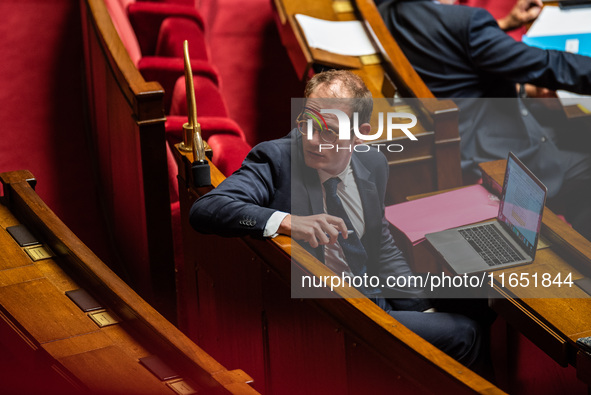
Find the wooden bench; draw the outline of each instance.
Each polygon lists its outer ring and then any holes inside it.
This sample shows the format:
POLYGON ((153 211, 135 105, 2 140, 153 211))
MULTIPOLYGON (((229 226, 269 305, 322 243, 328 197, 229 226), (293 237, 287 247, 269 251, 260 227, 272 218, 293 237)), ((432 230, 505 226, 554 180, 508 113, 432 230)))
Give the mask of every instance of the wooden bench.
MULTIPOLYGON (((194 200, 212 188, 197 188, 192 184, 191 169, 192 156, 176 149, 174 153, 179 164, 179 188, 185 257, 184 266, 177 271, 179 327, 210 354, 227 366, 242 366, 254 379, 254 388, 263 393, 293 394, 360 393, 483 393, 494 394, 502 391, 440 351, 400 324, 353 288, 339 287, 332 293, 324 289, 318 291, 317 299, 292 298, 292 281, 299 281, 303 275, 322 276, 331 274, 330 270, 288 237, 280 236, 272 240, 259 240, 248 237, 230 238, 199 234, 192 229, 188 221, 188 211, 194 200)), ((214 187, 223 181, 224 177, 212 164, 211 176, 214 187)))
POLYGON ((56 216, 43 202, 33 189, 36 181, 29 171, 0 173, 3 191, 0 201, 0 245, 3 253, 0 259, 0 333, 1 387, 3 393, 90 394, 174 394, 173 389, 189 386, 198 393, 247 395, 258 393, 248 384, 252 379, 242 370, 228 370, 191 341, 140 297, 89 250, 56 216), (6 229, 15 226, 24 226, 40 244, 22 248, 6 229), (95 300, 88 304, 77 305, 75 297, 66 293, 83 290, 95 300), (154 373, 145 366, 146 358, 157 358, 169 371, 158 369, 154 373), (40 247, 53 256, 41 259, 40 247))
POLYGON ((173 96, 185 101, 184 87, 175 91, 174 86, 184 74, 183 58, 177 56, 182 43, 178 41, 186 24, 180 22, 189 22, 188 35, 194 37, 192 52, 197 58, 191 60, 194 74, 210 87, 210 95, 203 91, 196 92, 202 104, 217 105, 223 113, 208 113, 206 108, 200 107, 200 121, 203 134, 213 151, 212 159, 228 175, 237 169, 250 148, 240 127, 225 114, 225 105, 218 92, 217 103, 213 98, 218 78, 214 68, 207 60, 207 49, 202 37, 191 33, 202 28, 203 23, 196 9, 187 5, 111 0, 81 0, 82 20, 91 135, 97 183, 117 262, 112 267, 121 266, 120 274, 144 297, 157 306, 172 312, 174 308, 174 264, 182 259, 179 243, 180 235, 173 240, 173 233, 178 217, 177 170, 172 155, 167 155, 167 142, 176 143, 182 140, 182 124, 187 122, 187 115, 166 115, 168 107, 184 107, 174 102, 173 96), (155 40, 163 30, 169 31, 164 40, 155 40), (135 37, 137 28, 142 37, 135 37), (161 41, 169 45, 160 47, 161 41))
MULTIPOLYGON (((404 151, 397 153, 385 152, 389 162, 391 176, 388 191, 388 204, 403 202, 407 196, 461 186, 463 182, 460 164, 460 141, 458 127, 458 109, 452 101, 436 99, 412 67, 388 31, 372 0, 342 1, 321 0, 274 0, 278 30, 298 76, 302 79, 310 78, 318 68, 329 67, 350 69, 361 76, 372 93, 377 105, 374 115, 379 111, 389 111, 378 99, 403 98, 402 103, 393 107, 414 113, 419 121, 419 125, 412 129, 419 140, 411 144, 401 132, 394 137, 394 142, 404 144, 404 151), (295 17, 297 13, 331 21, 342 21, 357 20, 362 21, 369 36, 379 50, 379 54, 368 61, 364 58, 338 55, 309 47, 295 17)), ((372 119, 372 128, 377 131, 377 121, 372 119)), ((385 136, 376 143, 384 143, 385 136)))

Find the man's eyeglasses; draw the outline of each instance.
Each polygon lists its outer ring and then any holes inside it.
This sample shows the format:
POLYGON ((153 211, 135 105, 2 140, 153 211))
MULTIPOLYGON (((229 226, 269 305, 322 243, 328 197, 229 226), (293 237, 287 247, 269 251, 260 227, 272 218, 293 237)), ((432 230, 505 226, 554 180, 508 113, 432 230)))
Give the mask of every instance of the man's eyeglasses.
POLYGON ((296 124, 298 129, 303 136, 306 137, 308 132, 308 122, 312 122, 313 132, 318 132, 321 140, 327 143, 334 143, 338 137, 338 133, 328 127, 321 126, 313 119, 307 117, 301 112, 296 119, 296 124))

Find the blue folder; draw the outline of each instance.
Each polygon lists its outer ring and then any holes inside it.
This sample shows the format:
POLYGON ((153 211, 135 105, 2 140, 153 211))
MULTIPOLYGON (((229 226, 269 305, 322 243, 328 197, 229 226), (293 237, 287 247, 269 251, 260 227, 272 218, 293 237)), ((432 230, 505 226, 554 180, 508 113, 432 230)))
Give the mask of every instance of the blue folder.
MULTIPOLYGON (((580 34, 563 35, 547 36, 542 36, 530 37, 526 35, 522 36, 522 41, 528 45, 545 49, 551 49, 564 51, 568 51, 569 49, 567 45, 568 40, 578 40, 578 49, 577 53, 581 55, 591 56, 591 33, 584 33, 580 34)), ((573 46, 572 41, 569 45, 573 46)), ((571 50, 568 52, 575 52, 571 50)))

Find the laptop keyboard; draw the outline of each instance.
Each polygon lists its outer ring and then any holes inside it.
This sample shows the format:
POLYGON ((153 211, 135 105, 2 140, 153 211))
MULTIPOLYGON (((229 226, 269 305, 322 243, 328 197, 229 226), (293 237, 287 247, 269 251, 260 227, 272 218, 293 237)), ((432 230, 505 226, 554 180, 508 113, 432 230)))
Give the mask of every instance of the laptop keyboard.
POLYGON ((502 264, 516 262, 525 259, 522 254, 513 247, 509 242, 506 237, 499 232, 493 224, 484 224, 476 227, 459 230, 460 234, 465 238, 484 260, 490 266, 494 266, 502 264))

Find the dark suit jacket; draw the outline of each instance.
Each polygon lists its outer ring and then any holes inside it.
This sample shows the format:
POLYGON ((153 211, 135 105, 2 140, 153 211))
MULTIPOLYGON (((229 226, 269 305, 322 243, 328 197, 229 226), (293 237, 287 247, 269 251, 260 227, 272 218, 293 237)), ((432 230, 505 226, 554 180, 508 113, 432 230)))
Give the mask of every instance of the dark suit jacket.
POLYGON ((549 187, 549 196, 555 195, 562 185, 569 160, 568 156, 558 148, 558 132, 563 132, 565 119, 562 112, 550 113, 543 106, 527 105, 516 98, 515 83, 530 83, 552 89, 565 89, 573 92, 591 94, 591 58, 559 51, 537 49, 516 41, 501 30, 492 16, 485 9, 436 3, 431 0, 394 0, 382 4, 379 9, 386 25, 415 69, 433 93, 440 98, 453 98, 460 109, 460 130, 463 169, 475 171, 477 164, 486 161, 506 158, 510 149, 549 187), (496 98, 514 98, 501 100, 496 98))
MULTIPOLYGON (((240 169, 229 177, 214 190, 197 200, 190 211, 190 222, 195 229, 204 233, 213 233, 225 236, 245 236, 262 237, 267 220, 277 210, 301 216, 323 213, 322 187, 316 170, 304 165, 301 143, 301 134, 295 129, 287 137, 262 143, 253 148, 240 169)), ((389 276, 408 276, 412 274, 402 253, 396 246, 390 233, 388 223, 384 216, 385 189, 388 177, 388 167, 385 157, 376 150, 353 154, 351 164, 362 202, 365 222, 365 233, 361 240, 368 254, 367 276, 378 276, 383 282, 389 276)), ((383 296, 401 298, 423 296, 422 292, 415 288, 389 289, 383 296)), ((428 308, 428 303, 422 300, 406 301, 392 301, 398 309, 421 310, 428 308)), ((320 261, 324 262, 323 246, 313 249, 307 242, 301 244, 320 261)))

